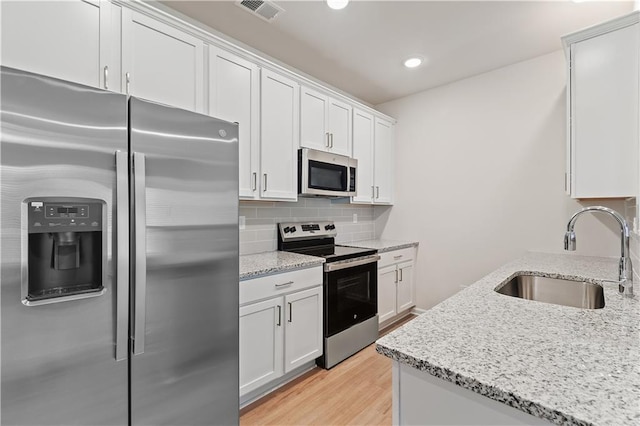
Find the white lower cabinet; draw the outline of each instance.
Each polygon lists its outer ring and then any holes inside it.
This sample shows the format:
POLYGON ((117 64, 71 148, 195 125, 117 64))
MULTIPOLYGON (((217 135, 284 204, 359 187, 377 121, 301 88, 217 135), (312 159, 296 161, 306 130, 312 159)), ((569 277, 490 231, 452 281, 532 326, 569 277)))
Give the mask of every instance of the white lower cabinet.
POLYGON ((262 387, 303 365, 321 356, 323 351, 322 338, 323 303, 322 298, 322 267, 312 268, 248 280, 240 282, 240 318, 239 323, 240 345, 240 397, 262 387))
POLYGON ((284 372, 288 372, 309 361, 322 356, 322 287, 315 287, 310 289, 290 294, 285 296, 286 317, 285 330, 284 372))
POLYGON ((380 328, 382 328, 398 319, 409 310, 415 306, 415 286, 414 277, 415 247, 402 249, 381 253, 378 263, 378 311, 380 328))
POLYGON ((240 334, 240 395, 267 383, 283 374, 283 329, 281 320, 282 302, 281 297, 251 304, 240 308, 240 320, 239 324, 240 334))

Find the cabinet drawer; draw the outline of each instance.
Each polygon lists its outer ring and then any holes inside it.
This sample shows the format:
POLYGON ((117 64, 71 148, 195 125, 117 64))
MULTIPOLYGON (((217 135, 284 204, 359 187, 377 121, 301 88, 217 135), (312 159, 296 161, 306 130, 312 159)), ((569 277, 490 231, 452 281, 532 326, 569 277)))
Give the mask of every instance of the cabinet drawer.
POLYGON ((239 297, 241 306, 245 304, 260 300, 279 296, 303 289, 323 284, 323 276, 322 265, 317 267, 309 268, 288 272, 261 277, 240 282, 239 297))
POLYGON ((391 264, 402 262, 415 259, 415 248, 413 247, 406 248, 382 253, 380 253, 380 259, 378 262, 378 267, 381 268, 391 264))

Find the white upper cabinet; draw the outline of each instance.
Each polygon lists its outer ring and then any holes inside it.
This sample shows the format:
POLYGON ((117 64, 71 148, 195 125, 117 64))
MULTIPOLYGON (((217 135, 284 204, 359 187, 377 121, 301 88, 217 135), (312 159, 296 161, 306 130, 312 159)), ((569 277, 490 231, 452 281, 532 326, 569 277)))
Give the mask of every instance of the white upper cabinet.
POLYGON ((325 95, 303 86, 301 89, 301 100, 300 104, 301 114, 300 124, 301 132, 300 142, 302 147, 312 148, 318 150, 329 151, 330 141, 328 130, 328 97, 325 95))
POLYGON ((300 146, 338 154, 348 156, 351 150, 351 121, 352 107, 348 104, 337 100, 317 91, 302 86, 300 98, 300 146))
POLYGON ((259 148, 260 80, 259 69, 255 64, 214 46, 209 46, 209 114, 220 119, 239 123, 239 194, 241 199, 255 199, 259 197, 258 182, 260 153, 259 148))
POLYGON ((368 113, 354 108, 353 115, 353 156, 358 162, 357 166, 356 185, 356 196, 352 197, 352 202, 370 204, 374 201, 375 196, 374 173, 374 116, 368 113))
POLYGON ((351 151, 352 141, 352 106, 344 102, 339 101, 335 99, 329 98, 328 109, 328 130, 330 137, 330 151, 334 153, 349 156, 351 151))
POLYGON ((124 92, 146 99, 196 112, 203 112, 204 52, 204 45, 203 41, 171 26, 135 11, 126 9, 123 13, 122 55, 122 81, 124 92))
POLYGON ((394 124, 386 120, 381 119, 361 110, 354 109, 353 116, 353 157, 358 160, 356 183, 357 190, 356 196, 352 197, 352 203, 369 204, 393 204, 393 184, 394 162, 393 152, 394 146, 394 124))
POLYGON ((262 68, 261 75, 260 161, 261 175, 259 182, 261 199, 292 201, 297 201, 297 148, 299 144, 299 86, 297 82, 268 70, 262 68))
POLYGON ((44 1, 3 1, 1 18, 1 65, 25 70, 95 87, 105 87, 105 77, 111 72, 119 73, 110 66, 111 14, 111 4, 106 1, 75 0, 58 2, 44 1))
POLYGON ((374 131, 374 180, 375 186, 374 203, 385 204, 393 204, 394 166, 394 124, 386 120, 376 117, 374 131))
POLYGON ((635 197, 638 191, 638 152, 640 117, 639 77, 640 73, 640 26, 637 13, 564 37, 565 48, 569 62, 567 103, 568 109, 567 174, 565 185, 568 194, 576 198, 635 197))

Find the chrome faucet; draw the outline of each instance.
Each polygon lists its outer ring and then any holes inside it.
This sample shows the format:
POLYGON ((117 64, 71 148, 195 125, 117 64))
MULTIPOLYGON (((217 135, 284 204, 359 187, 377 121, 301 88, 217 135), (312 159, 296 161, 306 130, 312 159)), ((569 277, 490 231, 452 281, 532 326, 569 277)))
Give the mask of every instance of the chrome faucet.
POLYGON ((629 255, 629 229, 626 220, 620 214, 613 210, 602 206, 589 206, 575 213, 568 222, 567 229, 564 238, 564 249, 570 251, 575 251, 576 247, 576 236, 574 230, 574 226, 577 219, 582 213, 589 212, 602 212, 607 213, 614 217, 620 225, 621 229, 621 256, 619 262, 619 278, 617 282, 619 285, 619 292, 625 296, 629 297, 633 297, 633 281, 632 264, 629 255))

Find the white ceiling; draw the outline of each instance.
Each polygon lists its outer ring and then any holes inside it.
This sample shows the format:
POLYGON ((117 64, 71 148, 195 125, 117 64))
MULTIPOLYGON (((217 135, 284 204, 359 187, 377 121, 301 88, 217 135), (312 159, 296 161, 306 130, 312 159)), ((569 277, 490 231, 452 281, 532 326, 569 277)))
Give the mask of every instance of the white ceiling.
POLYGON ((198 1, 180 0, 161 2, 180 12, 337 88, 374 105, 561 49, 560 36, 633 11, 634 1, 586 1, 578 3, 567 1, 394 1, 353 0, 345 9, 338 11, 329 9, 323 1, 274 1, 286 10, 269 23, 239 8, 234 1, 198 1), (403 59, 416 52, 427 58, 427 64, 411 71, 402 66, 403 59))

